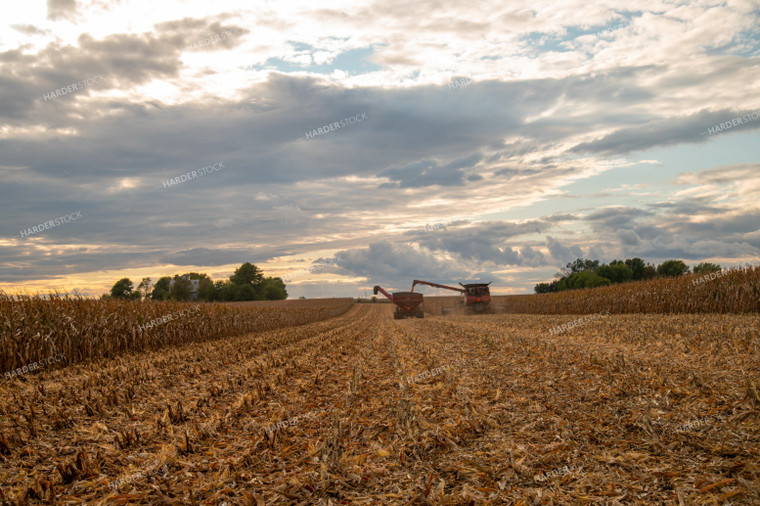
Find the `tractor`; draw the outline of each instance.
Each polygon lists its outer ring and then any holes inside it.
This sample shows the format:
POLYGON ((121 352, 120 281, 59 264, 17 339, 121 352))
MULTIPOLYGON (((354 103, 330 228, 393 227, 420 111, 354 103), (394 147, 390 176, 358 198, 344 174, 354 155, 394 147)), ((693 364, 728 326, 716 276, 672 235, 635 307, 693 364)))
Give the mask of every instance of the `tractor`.
POLYGON ((424 318, 424 312, 422 307, 423 299, 423 295, 419 293, 407 292, 397 292, 389 293, 379 286, 374 286, 373 292, 376 296, 379 291, 384 295, 392 302, 396 305, 394 315, 394 319, 401 319, 411 317, 424 318))

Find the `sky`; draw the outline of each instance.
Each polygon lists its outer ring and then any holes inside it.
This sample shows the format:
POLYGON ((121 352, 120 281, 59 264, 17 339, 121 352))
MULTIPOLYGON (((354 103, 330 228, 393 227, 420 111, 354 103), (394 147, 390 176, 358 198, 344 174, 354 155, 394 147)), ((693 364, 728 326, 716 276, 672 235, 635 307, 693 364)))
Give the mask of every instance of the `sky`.
MULTIPOLYGON (((532 293, 535 283, 550 281, 563 265, 579 257, 609 261, 637 256, 656 264, 676 257, 691 266, 708 260, 726 267, 758 263, 760 245, 760 1, 684 2, 626 0, 598 5, 579 0, 535 1, 270 1, 32 0, 0 7, 0 291, 32 293, 52 291, 99 296, 124 276, 134 281, 195 271, 223 281, 243 262, 255 263, 269 276, 289 276, 289 297, 365 296, 378 284, 389 290, 408 290, 414 278, 443 283, 490 282, 494 294, 532 293)), ((426 287, 425 294, 452 294, 426 287)))

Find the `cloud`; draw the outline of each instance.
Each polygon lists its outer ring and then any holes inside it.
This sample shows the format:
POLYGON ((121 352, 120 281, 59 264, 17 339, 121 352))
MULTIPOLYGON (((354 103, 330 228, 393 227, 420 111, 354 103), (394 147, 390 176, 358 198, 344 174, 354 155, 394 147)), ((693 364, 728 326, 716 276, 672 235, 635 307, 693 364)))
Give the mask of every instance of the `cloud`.
POLYGON ((47 18, 51 20, 56 20, 65 19, 72 20, 76 17, 77 11, 77 0, 47 0, 47 5, 48 13, 47 18))
POLYGON ((616 232, 618 237, 625 246, 633 246, 637 245, 642 241, 636 232, 632 230, 621 229, 616 232))
POLYGON ((522 259, 522 264, 528 266, 532 267, 536 267, 541 266, 546 264, 546 260, 543 254, 540 250, 534 249, 527 245, 520 249, 520 256, 522 259))
POLYGON ((265 254, 254 249, 223 249, 219 248, 213 249, 200 247, 179 251, 163 256, 159 261, 163 264, 170 264, 180 266, 186 265, 191 266, 219 266, 233 264, 241 264, 245 262, 250 258, 257 258, 260 262, 276 256, 273 253, 265 254))
POLYGON ((41 29, 33 25, 28 24, 22 25, 14 24, 9 26, 14 29, 26 35, 46 35, 51 32, 48 30, 41 29))
MULTIPOLYGON (((6 210, 0 223, 0 283, 71 279, 76 287, 108 270, 206 262, 209 267, 251 261, 277 268, 282 259, 314 257, 314 252, 345 251, 355 256, 353 267, 335 266, 335 273, 356 290, 352 276, 406 285, 410 275, 457 279, 496 273, 523 289, 552 264, 563 264, 581 255, 646 256, 648 261, 670 256, 723 255, 736 262, 750 258, 760 245, 757 148, 751 137, 760 120, 709 136, 706 129, 759 109, 750 84, 760 79, 760 46, 752 35, 759 14, 752 4, 633 6, 627 11, 570 2, 559 6, 462 4, 453 0, 364 4, 328 9, 296 4, 222 10, 209 3, 187 15, 152 7, 148 1, 83 3, 72 0, 49 0, 47 12, 28 18, 9 12, 6 48, 0 54, 0 194, 6 210), (81 208, 87 219, 24 242, 13 239, 19 229, 81 208), (162 181, 223 159, 225 170, 164 190, 162 181), (368 120, 310 139, 299 139, 306 131, 363 112, 368 120), (105 81, 47 101, 42 96, 100 73, 105 81), (195 49, 187 46, 226 31, 236 34, 195 49), (447 229, 424 234, 424 223, 446 223, 447 229), (453 90, 448 84, 459 78, 472 79, 453 90), (630 152, 625 164, 615 162, 630 152)), ((310 285, 305 294, 318 295, 319 287, 310 285)))
POLYGON ((338 266, 345 272, 354 276, 366 277, 370 283, 381 284, 385 289, 402 290, 408 290, 412 279, 454 279, 466 276, 465 272, 455 260, 446 260, 435 255, 430 250, 415 248, 406 244, 396 244, 386 240, 370 244, 367 248, 361 248, 338 251, 342 260, 338 266))
MULTIPOLYGON (((522 265, 523 259, 520 254, 508 244, 515 242, 515 237, 532 234, 537 234, 549 228, 549 223, 539 220, 532 220, 520 223, 506 222, 489 222, 474 224, 463 227, 457 227, 455 222, 447 225, 447 230, 433 233, 426 233, 417 235, 417 243, 433 251, 440 251, 456 255, 469 261, 492 262, 502 265, 522 265)), ((532 249, 528 248, 528 254, 534 263, 539 257, 532 249)))
POLYGON ((483 178, 476 174, 467 174, 467 169, 472 169, 482 159, 482 155, 475 153, 465 157, 457 159, 445 164, 441 164, 434 160, 421 160, 405 166, 390 168, 380 172, 378 176, 390 179, 395 182, 382 184, 380 188, 386 188, 401 187, 399 188, 430 186, 436 185, 447 186, 463 185, 465 180, 475 181, 483 178))
POLYGON ((546 245, 553 259, 564 266, 567 263, 583 256, 580 248, 576 245, 572 245, 568 247, 564 246, 558 241, 552 237, 547 237, 546 245))

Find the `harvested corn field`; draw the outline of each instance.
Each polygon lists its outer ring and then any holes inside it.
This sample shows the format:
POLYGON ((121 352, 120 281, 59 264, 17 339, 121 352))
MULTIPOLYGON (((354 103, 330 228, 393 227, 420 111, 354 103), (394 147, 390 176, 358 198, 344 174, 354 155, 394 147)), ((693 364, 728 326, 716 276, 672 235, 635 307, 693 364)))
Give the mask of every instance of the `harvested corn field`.
POLYGON ((27 374, 0 384, 0 495, 9 504, 528 504, 756 504, 760 502, 759 315, 610 315, 556 334, 548 331, 573 320, 574 316, 509 315, 393 320, 390 305, 360 304, 332 319, 211 342, 200 342, 27 374))

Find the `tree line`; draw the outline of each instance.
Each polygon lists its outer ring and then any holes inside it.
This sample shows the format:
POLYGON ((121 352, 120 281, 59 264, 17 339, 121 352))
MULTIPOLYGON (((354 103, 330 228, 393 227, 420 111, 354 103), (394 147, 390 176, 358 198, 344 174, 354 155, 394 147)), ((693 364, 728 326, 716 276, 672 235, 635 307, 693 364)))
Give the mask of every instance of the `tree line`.
MULTIPOLYGON (((623 260, 615 260, 607 264, 600 264, 600 261, 580 258, 568 263, 561 271, 556 274, 553 281, 546 283, 539 283, 535 285, 534 290, 536 294, 556 292, 573 289, 590 288, 633 281, 639 281, 665 277, 676 277, 689 273, 689 268, 682 260, 668 260, 659 265, 644 262, 640 257, 623 260)), ((704 274, 722 270, 721 266, 713 263, 703 262, 693 267, 692 272, 696 274, 704 274)))
POLYGON ((166 300, 179 301, 191 301, 192 285, 191 280, 199 280, 197 294, 197 299, 209 302, 218 301, 283 300, 288 296, 285 283, 280 277, 265 277, 260 269, 256 265, 246 262, 236 269, 227 281, 220 281, 214 282, 207 274, 192 272, 179 275, 160 277, 154 285, 150 277, 143 278, 136 288, 131 280, 125 277, 116 282, 111 289, 110 294, 102 297, 107 297, 136 300, 151 300, 162 301, 166 300))

